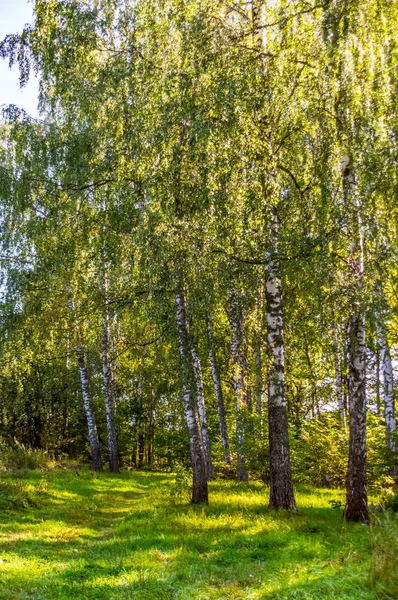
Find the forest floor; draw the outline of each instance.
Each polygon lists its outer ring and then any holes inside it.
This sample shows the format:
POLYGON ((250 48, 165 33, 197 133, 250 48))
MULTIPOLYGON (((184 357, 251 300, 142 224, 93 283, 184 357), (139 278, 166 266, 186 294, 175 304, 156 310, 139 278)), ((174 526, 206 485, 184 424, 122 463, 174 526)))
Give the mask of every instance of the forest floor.
POLYGON ((267 510, 267 489, 258 482, 247 486, 229 482, 210 483, 210 503, 208 507, 189 505, 172 475, 159 473, 129 472, 119 476, 86 472, 55 471, 46 473, 2 474, 0 478, 0 600, 165 599, 335 599, 351 599, 398 598, 398 514, 375 513, 370 526, 343 523, 340 510, 332 507, 345 499, 341 490, 322 490, 302 487, 297 490, 298 516, 267 510))

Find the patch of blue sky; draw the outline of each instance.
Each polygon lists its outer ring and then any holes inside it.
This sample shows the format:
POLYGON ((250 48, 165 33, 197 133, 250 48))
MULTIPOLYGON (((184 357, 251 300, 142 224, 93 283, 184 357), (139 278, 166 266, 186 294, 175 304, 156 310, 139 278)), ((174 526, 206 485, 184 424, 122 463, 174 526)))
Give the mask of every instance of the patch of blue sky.
MULTIPOLYGON (((31 117, 38 117, 39 115, 37 106, 38 102, 38 81, 33 72, 31 73, 28 84, 21 89, 19 79, 19 69, 18 65, 14 65, 12 69, 9 68, 8 60, 0 60, 0 106, 1 110, 11 103, 25 110, 31 117)), ((9 34, 21 33, 25 25, 33 22, 33 4, 27 0, 0 0, 0 40, 4 39, 9 34)))

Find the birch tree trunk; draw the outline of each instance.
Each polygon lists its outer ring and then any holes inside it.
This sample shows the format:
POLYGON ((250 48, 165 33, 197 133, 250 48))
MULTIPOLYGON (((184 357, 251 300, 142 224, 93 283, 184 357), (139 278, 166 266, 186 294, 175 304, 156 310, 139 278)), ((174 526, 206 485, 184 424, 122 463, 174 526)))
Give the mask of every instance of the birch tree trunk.
POLYGON ((154 443, 155 421, 155 392, 153 388, 151 391, 151 397, 149 418, 148 429, 148 466, 151 467, 154 462, 154 443))
POLYGON ((85 412, 87 421, 90 445, 92 457, 92 466, 94 471, 102 471, 102 462, 99 442, 96 422, 91 400, 89 385, 88 374, 86 366, 84 353, 81 347, 78 347, 77 353, 80 378, 85 412))
POLYGON ((206 462, 206 471, 208 480, 215 480, 215 476, 211 456, 211 446, 209 437, 207 420, 204 396, 203 384, 201 366, 200 360, 195 347, 192 343, 191 351, 195 375, 197 402, 200 420, 203 446, 206 462))
POLYGON ((312 391, 312 409, 314 417, 320 418, 320 409, 317 391, 317 384, 316 375, 314 371, 312 362, 311 360, 310 351, 306 334, 304 333, 305 351, 308 368, 310 379, 312 391))
POLYGON ((248 482, 248 476, 244 452, 244 411, 248 403, 248 395, 247 382, 245 379, 245 366, 243 354, 243 313, 238 300, 236 290, 232 289, 230 292, 230 312, 231 334, 231 349, 233 373, 233 380, 236 415, 236 431, 237 453, 237 479, 244 482, 248 482))
POLYGON ((110 354, 110 326, 108 304, 108 282, 105 263, 103 261, 102 268, 102 273, 103 299, 104 305, 102 315, 101 357, 102 361, 103 390, 106 418, 108 442, 109 466, 110 472, 119 473, 117 439, 117 434, 115 420, 115 403, 114 392, 115 388, 112 376, 110 354))
POLYGON ((347 497, 344 515, 347 520, 368 522, 367 493, 366 468, 366 391, 365 368, 365 320, 363 314, 358 313, 351 316, 349 327, 349 402, 350 424, 349 459, 347 479, 347 497))
POLYGON ((182 370, 182 375, 183 391, 185 414, 188 428, 193 476, 192 503, 208 503, 208 491, 206 461, 204 452, 197 408, 195 401, 194 384, 195 386, 195 376, 190 348, 189 331, 187 318, 185 297, 179 285, 176 291, 176 311, 180 354, 182 370))
POLYGON ((258 330, 255 335, 255 339, 254 343, 255 347, 255 361, 256 383, 256 414, 262 418, 263 406, 263 395, 262 356, 263 346, 262 342, 263 330, 263 302, 261 290, 256 302, 257 308, 257 322, 258 330))
POLYGON ((278 226, 276 210, 273 208, 272 221, 273 253, 265 252, 266 278, 266 288, 265 292, 266 304, 267 338, 268 370, 268 409, 269 431, 270 473, 270 507, 296 511, 296 507, 293 488, 290 459, 290 449, 289 445, 287 407, 284 382, 284 342, 282 292, 282 285, 278 255, 278 226))
POLYGON ((142 374, 141 371, 139 378, 137 393, 137 409, 136 418, 137 416, 136 425, 137 439, 138 459, 138 463, 137 461, 138 468, 143 468, 144 464, 145 452, 145 435, 144 414, 143 392, 142 394, 143 387, 142 374))
POLYGON ((93 470, 98 472, 102 471, 102 461, 96 421, 91 399, 88 374, 86 364, 84 352, 81 343, 81 333, 79 323, 76 315, 71 288, 67 286, 68 307, 72 317, 75 327, 77 342, 77 359, 84 406, 87 422, 93 470))
MULTIPOLYGON (((282 286, 278 249, 279 237, 276 207, 269 203, 269 196, 270 192, 263 175, 261 185, 262 185, 265 204, 271 212, 271 226, 272 246, 271 253, 266 250, 265 255, 265 277, 266 281, 265 292, 267 340, 267 360, 268 413, 269 431, 270 499, 269 504, 271 508, 283 508, 287 510, 296 511, 296 507, 291 472, 287 409, 284 381, 284 348, 282 286)), ((252 4, 252 16, 253 32, 255 36, 259 62, 266 81, 268 69, 266 57, 267 45, 267 29, 263 25, 266 10, 266 6, 256 0, 252 4)))
POLYGON ((334 363, 335 377, 335 389, 338 406, 339 413, 340 417, 341 427, 346 431, 346 417, 344 400, 343 393, 343 388, 340 353, 339 345, 335 335, 333 342, 334 363))
POLYGON ((394 381, 393 370, 390 351, 385 329, 380 313, 376 312, 375 314, 377 338, 380 354, 383 377, 383 396, 387 446, 394 457, 396 451, 396 418, 394 402, 394 381))
POLYGON ((376 408, 377 414, 379 417, 381 413, 380 400, 380 349, 379 345, 377 345, 376 352, 376 380, 375 384, 376 390, 376 408))
POLYGON ((224 461, 227 466, 231 466, 231 458, 229 440, 225 414, 224 400, 218 366, 214 344, 213 327, 210 316, 208 316, 206 320, 206 325, 208 338, 210 363, 214 387, 216 398, 218 415, 219 421, 220 433, 222 444, 224 461))
POLYGON ((353 209, 353 233, 351 243, 351 254, 350 261, 353 277, 356 281, 355 285, 357 289, 353 296, 358 295, 358 299, 354 299, 354 309, 350 317, 349 326, 348 371, 348 383, 350 430, 347 482, 347 495, 344 516, 347 520, 365 522, 369 521, 367 499, 366 452, 366 372, 365 317, 360 302, 363 280, 364 267, 363 236, 359 202, 356 197, 355 186, 355 179, 351 171, 348 155, 344 155, 341 162, 343 182, 343 193, 353 209))
POLYGON ((256 414, 261 417, 262 415, 263 393, 263 388, 262 365, 262 346, 260 336, 256 334, 255 345, 255 359, 256 381, 256 414))

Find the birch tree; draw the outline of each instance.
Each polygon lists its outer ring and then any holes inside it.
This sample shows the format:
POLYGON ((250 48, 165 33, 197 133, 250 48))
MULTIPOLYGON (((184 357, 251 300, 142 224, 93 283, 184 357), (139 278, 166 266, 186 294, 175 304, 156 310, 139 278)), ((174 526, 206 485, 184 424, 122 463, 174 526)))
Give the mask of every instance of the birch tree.
POLYGON ((282 290, 280 268, 278 257, 278 215, 274 208, 272 219, 273 247, 271 252, 266 252, 265 262, 266 266, 266 283, 265 287, 267 335, 268 369, 268 413, 270 457, 270 507, 275 508, 283 508, 287 510, 296 510, 293 488, 290 460, 286 398, 284 383, 284 344, 283 321, 282 290))
POLYGON ((393 458, 396 452, 396 420, 394 398, 394 377, 391 356, 384 323, 380 312, 376 310, 375 315, 375 319, 378 347, 379 347, 382 370, 383 378, 383 393, 384 413, 386 432, 386 438, 387 446, 393 458))
POLYGON ((81 384, 84 405, 87 421, 90 445, 92 455, 93 469, 95 471, 102 471, 102 462, 99 442, 98 437, 96 421, 91 399, 88 374, 85 359, 84 352, 80 346, 77 350, 77 355, 81 384))
POLYGON ((214 480, 215 478, 211 455, 211 447, 207 421, 203 386, 202 371, 199 357, 196 349, 194 343, 192 343, 191 350, 192 357, 195 376, 196 388, 196 393, 198 410, 201 426, 203 449, 206 461, 206 471, 208 480, 214 480))
POLYGON ((249 397, 246 363, 244 354, 245 348, 244 318, 242 304, 242 298, 238 296, 236 289, 232 288, 230 292, 230 307, 231 341, 232 369, 234 391, 236 420, 237 471, 237 477, 238 481, 248 482, 248 476, 245 455, 245 412, 248 408, 249 397))
POLYGON ((221 441, 223 450, 223 456, 225 464, 229 467, 231 464, 231 459, 229 439, 225 414, 224 398, 222 388, 219 369, 218 366, 214 341, 212 318, 207 314, 206 321, 206 325, 208 340, 210 362, 214 388, 216 399, 221 441))
POLYGON ((195 375, 192 361, 191 346, 189 337, 188 320, 186 312, 186 303, 184 294, 181 288, 181 284, 177 283, 175 298, 176 304, 176 309, 180 355, 185 415, 188 429, 193 476, 192 503, 208 503, 208 487, 207 482, 208 476, 205 452, 203 447, 203 443, 199 421, 198 409, 195 400, 195 375))

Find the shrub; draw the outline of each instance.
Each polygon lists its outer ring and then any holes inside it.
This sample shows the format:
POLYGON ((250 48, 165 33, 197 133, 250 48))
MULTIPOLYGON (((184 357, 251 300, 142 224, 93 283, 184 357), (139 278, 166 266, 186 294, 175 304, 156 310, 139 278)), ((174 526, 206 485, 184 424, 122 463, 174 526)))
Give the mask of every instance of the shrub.
POLYGON ((341 426, 334 414, 325 414, 318 418, 306 421, 302 424, 297 435, 292 437, 291 444, 293 476, 297 483, 321 486, 324 485, 324 477, 328 476, 329 486, 334 487, 344 487, 347 468, 348 446, 348 435, 341 426))
POLYGON ((5 470, 32 470, 45 467, 54 466, 55 462, 44 450, 38 450, 26 449, 23 445, 15 441, 11 444, 5 444, 4 441, 0 441, 0 466, 5 470))
MULTIPOLYGON (((299 424, 301 428, 291 437, 292 468, 295 482, 304 484, 321 486, 325 485, 325 476, 328 476, 328 485, 333 488, 344 488, 347 470, 349 433, 342 428, 337 413, 328 413, 299 424)), ((369 412, 367 427, 367 473, 369 490, 372 494, 380 496, 389 484, 385 437, 385 427, 382 419, 369 412)))

